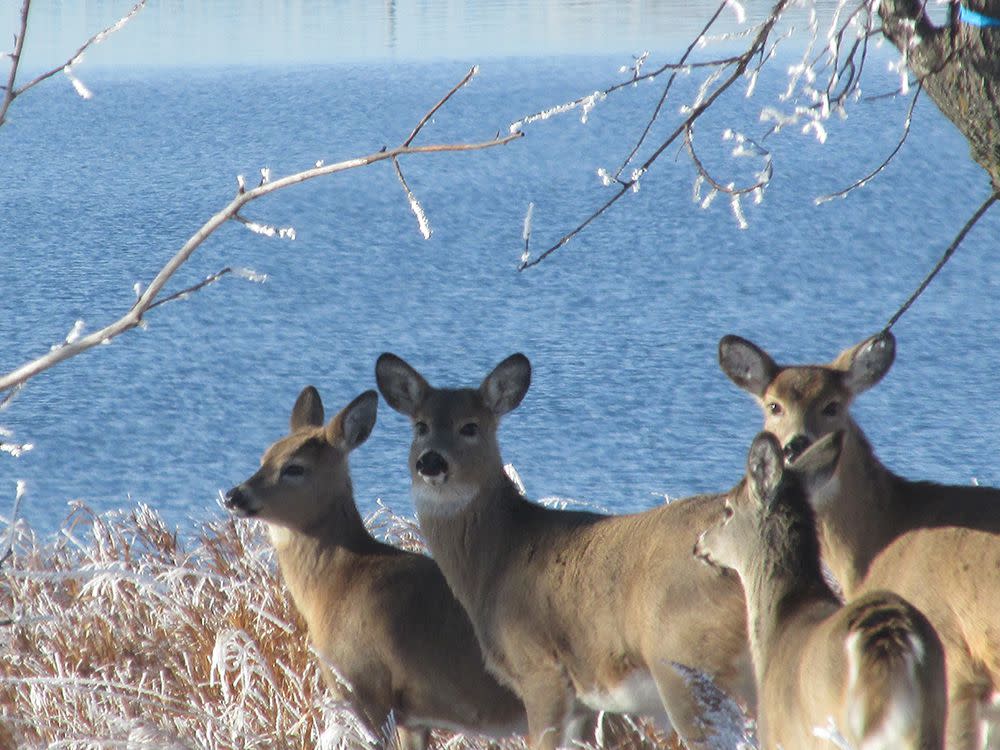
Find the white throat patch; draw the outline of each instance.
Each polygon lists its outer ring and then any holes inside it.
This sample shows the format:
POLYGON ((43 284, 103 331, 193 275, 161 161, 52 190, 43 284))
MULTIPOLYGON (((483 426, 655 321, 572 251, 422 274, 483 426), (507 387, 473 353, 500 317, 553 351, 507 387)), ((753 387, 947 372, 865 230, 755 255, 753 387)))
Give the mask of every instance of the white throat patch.
POLYGON ((442 483, 432 484, 422 479, 413 481, 412 490, 412 497, 418 517, 448 517, 456 515, 464 510, 475 497, 477 493, 477 487, 470 485, 457 483, 453 480, 442 483))

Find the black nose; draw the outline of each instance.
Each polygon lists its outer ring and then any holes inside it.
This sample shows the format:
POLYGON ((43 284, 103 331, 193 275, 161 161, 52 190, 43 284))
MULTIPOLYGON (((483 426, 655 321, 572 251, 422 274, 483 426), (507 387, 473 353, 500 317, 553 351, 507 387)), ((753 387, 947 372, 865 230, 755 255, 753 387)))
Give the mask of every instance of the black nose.
POLYGON ((246 497, 239 487, 234 487, 225 494, 225 505, 229 510, 245 509, 247 502, 247 498, 246 497))
POLYGON ((800 433, 787 442, 784 448, 784 456, 787 462, 794 462, 811 444, 810 438, 800 433))
POLYGON ((446 474, 448 470, 448 465, 443 456, 435 451, 427 451, 419 457, 416 463, 417 472, 423 476, 431 477, 446 474))

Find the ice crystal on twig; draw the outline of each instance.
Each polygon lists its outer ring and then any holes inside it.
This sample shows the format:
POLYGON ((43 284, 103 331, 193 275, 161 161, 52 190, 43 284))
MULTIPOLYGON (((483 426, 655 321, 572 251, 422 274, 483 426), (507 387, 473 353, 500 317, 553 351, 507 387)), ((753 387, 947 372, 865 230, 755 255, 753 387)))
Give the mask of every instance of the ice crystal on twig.
POLYGON ((534 206, 534 202, 529 202, 524 220, 522 236, 524 243, 524 248, 521 257, 521 263, 527 262, 530 257, 530 240, 532 229, 532 222, 534 206))
POLYGON ((264 283, 268 280, 268 276, 269 275, 257 272, 249 268, 241 267, 233 268, 233 273, 237 276, 251 282, 258 283, 264 283))
POLYGON ((51 346, 51 350, 54 351, 78 341, 84 330, 85 326, 85 322, 82 320, 77 320, 62 342, 51 346))
POLYGON ((72 69, 72 65, 68 64, 62 69, 78 95, 85 100, 89 100, 93 97, 93 93, 88 89, 84 83, 73 74, 72 69))
POLYGON ((0 441, 0 452, 6 453, 15 458, 19 458, 25 453, 34 449, 34 444, 30 443, 13 443, 0 441))
POLYGON ((730 197, 730 202, 732 211, 740 229, 744 230, 749 227, 744 215, 741 203, 741 197, 739 193, 733 193, 730 197))
POLYGON ((269 237, 277 237, 281 239, 296 240, 296 234, 294 227, 276 227, 272 225, 263 224, 249 220, 245 220, 241 222, 246 228, 255 233, 269 237))
POLYGON ((415 195, 411 190, 407 190, 406 194, 409 205, 412 212, 416 218, 418 223, 418 228, 422 236, 425 240, 429 240, 432 234, 432 231, 425 213, 421 205, 415 195))
POLYGON ((736 18, 736 22, 741 25, 745 23, 746 19, 746 12, 744 6, 737 0, 725 0, 726 4, 733 12, 736 18))

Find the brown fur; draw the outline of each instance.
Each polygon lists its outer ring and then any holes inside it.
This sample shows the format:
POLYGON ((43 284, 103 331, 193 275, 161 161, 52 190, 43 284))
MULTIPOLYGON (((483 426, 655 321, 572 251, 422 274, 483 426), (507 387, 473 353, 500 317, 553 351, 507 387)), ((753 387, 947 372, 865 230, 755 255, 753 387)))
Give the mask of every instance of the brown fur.
POLYGON ((291 419, 291 434, 272 445, 265 454, 259 471, 227 494, 227 505, 241 514, 266 521, 286 585, 307 625, 310 638, 322 658, 324 675, 331 690, 354 706, 373 732, 379 730, 393 711, 404 747, 424 747, 429 727, 444 727, 501 736, 527 728, 521 701, 487 673, 468 617, 452 595, 437 566, 429 558, 377 542, 366 529, 354 502, 347 460, 349 451, 365 440, 374 425, 378 396, 372 391, 363 394, 325 426, 319 394, 311 386, 301 393, 291 419), (338 675, 350 686, 346 691, 338 675))
POLYGON ((822 746, 813 731, 832 721, 851 747, 860 750, 940 750, 943 746, 945 715, 944 654, 937 634, 923 615, 898 595, 885 591, 869 592, 844 606, 822 578, 814 512, 808 504, 807 493, 829 479, 840 453, 840 434, 828 436, 803 455, 792 469, 785 466, 777 439, 763 432, 750 449, 747 480, 732 493, 725 512, 699 539, 695 555, 737 571, 747 592, 748 619, 759 693, 759 737, 765 750, 793 750, 822 746))
POLYGON ((469 612, 490 667, 518 692, 526 704, 532 744, 549 749, 560 741, 574 708, 582 701, 594 709, 666 714, 689 748, 708 747, 712 729, 702 725, 688 685, 671 664, 676 661, 707 673, 725 690, 752 707, 754 701, 742 590, 735 577, 702 566, 689 554, 698 533, 721 508, 722 496, 703 496, 675 502, 636 515, 614 516, 547 509, 524 499, 504 472, 496 435, 499 418, 519 403, 527 388, 531 368, 520 354, 502 362, 478 389, 433 389, 415 370, 394 355, 383 354, 376 369, 379 386, 389 404, 412 418, 415 429, 409 464, 419 519, 430 548, 455 594, 469 612), (636 676, 646 677, 644 700, 612 701, 609 693, 636 676), (447 460, 447 478, 433 486, 425 477, 430 469, 417 467, 433 452, 447 460))
POLYGON ((878 382, 892 365, 895 343, 888 332, 869 339, 845 351, 829 365, 781 366, 754 344, 731 335, 720 341, 720 363, 728 376, 758 399, 765 411, 765 428, 776 434, 785 446, 799 434, 811 442, 837 429, 845 432, 844 453, 830 489, 819 495, 816 503, 823 557, 849 598, 880 588, 895 591, 917 606, 932 622, 945 646, 949 697, 948 746, 950 750, 976 750, 981 744, 979 718, 991 697, 1000 687, 1000 490, 985 487, 955 486, 905 480, 883 466, 848 409, 855 396, 878 382), (833 414, 822 413, 834 403, 833 414), (771 413, 776 403, 780 413, 771 413))

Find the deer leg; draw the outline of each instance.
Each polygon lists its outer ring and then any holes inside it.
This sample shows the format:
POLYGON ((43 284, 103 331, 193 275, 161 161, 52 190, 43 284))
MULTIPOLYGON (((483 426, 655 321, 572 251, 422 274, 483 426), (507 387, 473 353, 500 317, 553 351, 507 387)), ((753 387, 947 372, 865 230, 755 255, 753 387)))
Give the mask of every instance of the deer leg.
POLYGON ((430 733, 428 729, 410 729, 405 727, 397 726, 398 746, 399 750, 424 750, 428 745, 430 733))
POLYGON ((945 747, 949 750, 981 750, 984 739, 981 735, 978 713, 980 698, 979 691, 972 685, 966 684, 953 686, 949 692, 946 725, 946 738, 945 747))
POLYGON ((712 750, 711 738, 702 719, 693 690, 685 678, 669 663, 662 663, 651 670, 667 716, 672 727, 688 750, 712 750))
POLYGON ((553 750, 564 745, 564 732, 571 717, 574 704, 573 694, 563 675, 558 672, 547 671, 543 673, 536 673, 519 685, 527 714, 529 733, 529 747, 533 750, 553 750))

